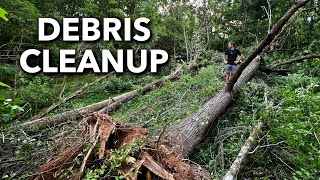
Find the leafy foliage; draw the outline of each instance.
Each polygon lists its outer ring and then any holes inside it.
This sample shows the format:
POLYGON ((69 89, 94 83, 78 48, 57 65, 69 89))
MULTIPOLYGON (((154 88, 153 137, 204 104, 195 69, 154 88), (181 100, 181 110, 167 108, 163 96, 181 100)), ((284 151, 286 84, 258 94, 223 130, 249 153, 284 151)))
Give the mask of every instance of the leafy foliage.
POLYGON ((126 144, 121 147, 118 149, 111 149, 110 152, 111 156, 108 159, 108 161, 106 161, 99 167, 94 167, 91 169, 87 170, 86 174, 84 178, 85 180, 97 179, 105 177, 115 177, 115 179, 125 179, 125 177, 121 176, 118 175, 118 169, 130 163, 128 159, 136 152, 144 147, 144 143, 143 139, 136 140, 135 138, 130 144, 126 144))
MULTIPOLYGON (((287 163, 276 166, 276 169, 283 169, 290 174, 287 175, 288 179, 291 175, 296 179, 312 179, 320 176, 318 169, 320 160, 319 141, 319 137, 318 132, 320 132, 319 119, 320 106, 319 105, 320 97, 319 78, 310 78, 300 74, 295 74, 283 78, 279 78, 278 81, 282 83, 272 90, 273 97, 277 100, 277 104, 272 108, 274 108, 272 116, 268 116, 269 120, 268 122, 270 131, 269 143, 276 143, 280 141, 285 141, 286 143, 283 147, 270 150, 267 156, 263 156, 272 159, 272 163, 282 160, 287 163)), ((258 164, 262 161, 268 162, 267 160, 258 158, 262 151, 253 157, 259 159, 254 162, 258 164)), ((267 113, 264 111, 260 111, 261 115, 267 113)))
POLYGON ((3 20, 8 21, 9 19, 5 16, 9 13, 8 12, 1 8, 0 9, 0 16, 3 20))
POLYGON ((17 98, 13 100, 11 99, 5 99, 4 97, 0 97, 0 114, 1 120, 0 124, 7 123, 18 113, 23 111, 23 109, 20 105, 25 101, 20 100, 22 99, 17 98))
MULTIPOLYGON (((0 117, 1 119, 0 124, 8 123, 16 114, 23 111, 23 108, 19 106, 22 105, 24 101, 20 100, 22 99, 17 98, 13 100, 11 99, 6 99, 5 97, 1 96, 0 97, 0 117)), ((0 82, 0 88, 3 87, 7 88, 11 88, 11 87, 4 83, 0 82)))

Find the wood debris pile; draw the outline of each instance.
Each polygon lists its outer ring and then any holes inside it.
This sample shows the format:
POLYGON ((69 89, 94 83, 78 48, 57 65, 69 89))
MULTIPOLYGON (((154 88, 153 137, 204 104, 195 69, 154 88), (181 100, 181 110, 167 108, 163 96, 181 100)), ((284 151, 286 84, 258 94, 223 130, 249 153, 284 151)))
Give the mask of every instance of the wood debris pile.
MULTIPOLYGON (((198 166, 187 163, 183 160, 181 153, 178 153, 166 145, 147 138, 148 131, 144 129, 130 125, 122 125, 106 114, 95 114, 88 120, 85 136, 80 138, 76 143, 67 149, 61 151, 58 155, 39 167, 30 179, 46 180, 59 179, 56 174, 64 170, 70 170, 68 177, 75 180, 82 179, 86 168, 96 167, 102 164, 110 164, 112 153, 116 150, 122 149, 126 152, 132 143, 139 141, 143 143, 143 147, 136 149, 126 157, 126 163, 116 169, 118 175, 130 180, 143 179, 165 179, 169 180, 180 179, 209 179, 209 175, 198 166), (81 163, 75 163, 75 159, 81 156, 81 163)), ((115 177, 106 174, 104 179, 112 179, 115 177)))

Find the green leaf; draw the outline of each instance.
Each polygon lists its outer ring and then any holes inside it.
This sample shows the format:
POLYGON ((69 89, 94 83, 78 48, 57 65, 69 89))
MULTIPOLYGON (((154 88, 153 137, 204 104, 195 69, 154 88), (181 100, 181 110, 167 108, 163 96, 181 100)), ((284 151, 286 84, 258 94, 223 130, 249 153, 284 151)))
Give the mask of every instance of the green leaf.
POLYGON ((15 100, 14 98, 13 104, 18 105, 24 104, 22 103, 25 102, 21 99, 19 98, 16 98, 15 100))
POLYGON ((9 114, 3 114, 2 116, 2 120, 6 122, 9 122, 7 121, 11 120, 11 115, 9 114))
MULTIPOLYGON (((4 83, 0 82, 0 86, 4 87, 11 88, 11 87, 4 83)), ((0 7, 0 9, 1 9, 1 8, 0 7)), ((0 17, 1 17, 1 16, 0 15, 0 17)))
POLYGON ((5 16, 9 13, 8 12, 1 8, 0 9, 0 17, 6 21, 6 23, 9 19, 5 16))

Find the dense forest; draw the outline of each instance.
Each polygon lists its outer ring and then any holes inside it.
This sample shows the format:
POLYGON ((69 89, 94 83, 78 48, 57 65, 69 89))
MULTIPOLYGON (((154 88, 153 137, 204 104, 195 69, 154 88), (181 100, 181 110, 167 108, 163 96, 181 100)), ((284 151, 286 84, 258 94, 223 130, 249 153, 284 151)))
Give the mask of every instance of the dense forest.
MULTIPOLYGON (((0 179, 7 179, 153 179, 311 179, 320 179, 320 51, 320 1, 313 0, 134 0, 1 0, 0 7, 0 179), (101 51, 106 49, 113 53, 120 49, 134 49, 135 65, 139 65, 141 49, 163 49, 169 54, 169 61, 160 67, 156 74, 149 71, 138 74, 130 72, 119 73, 113 72, 96 74, 89 70, 81 74, 60 73, 56 74, 30 74, 23 71, 19 62, 21 54, 28 49, 50 49, 51 66, 59 66, 60 49, 75 49, 75 66, 79 65, 84 50, 91 49, 97 56, 97 62, 101 64, 101 51), (65 18, 129 18, 133 21, 141 17, 150 18, 151 39, 146 42, 124 41, 64 42, 62 37, 50 42, 39 42, 38 37, 38 18, 53 18, 60 22, 65 18), (230 80, 225 81, 224 55, 231 41, 244 56, 230 80)), ((31 67, 41 63, 39 58, 30 58, 29 63, 31 67)))

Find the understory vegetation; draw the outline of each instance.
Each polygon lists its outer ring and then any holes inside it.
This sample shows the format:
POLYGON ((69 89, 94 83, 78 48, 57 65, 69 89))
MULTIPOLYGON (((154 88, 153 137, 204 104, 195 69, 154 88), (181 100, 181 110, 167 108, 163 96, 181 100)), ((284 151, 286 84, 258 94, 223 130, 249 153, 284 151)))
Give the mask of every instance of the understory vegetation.
MULTIPOLYGON (((181 175, 189 174, 193 168, 200 169, 212 179, 223 179, 238 155, 251 133, 257 131, 253 144, 236 175, 238 179, 302 179, 311 180, 320 178, 320 56, 319 52, 320 34, 320 5, 318 0, 298 0, 294 1, 272 0, 229 1, 221 0, 206 1, 154 0, 16 0, 1 0, 0 5, 0 179, 34 179, 35 176, 44 174, 55 179, 110 179, 125 179, 134 175, 142 179, 161 179, 161 175, 155 173, 142 164, 146 161, 146 152, 151 156, 150 164, 161 164, 158 172, 171 175, 181 167, 171 166, 178 162, 186 166, 187 172, 182 171, 181 175), (89 71, 83 74, 26 74, 19 65, 19 57, 24 50, 31 49, 50 49, 53 66, 59 66, 59 49, 77 49, 75 66, 80 63, 81 52, 91 48, 95 54, 106 48, 113 53, 118 49, 133 49, 136 53, 143 49, 163 49, 170 55, 169 62, 163 65, 157 73, 146 72, 142 74, 125 73, 95 74, 89 71), (63 42, 61 38, 49 43, 37 42, 37 19, 41 17, 50 17, 60 21, 63 17, 125 18, 130 17, 133 21, 139 17, 146 17, 150 19, 151 39, 145 43, 105 41, 71 43, 63 42), (272 32, 272 27, 280 20, 290 7, 296 5, 294 2, 307 2, 304 6, 299 8, 276 33, 274 39, 258 52, 260 64, 252 71, 253 77, 238 90, 227 91, 228 84, 225 79, 225 67, 223 56, 229 42, 234 42, 236 46, 245 56, 241 63, 245 65, 250 56, 272 32), (168 136, 179 124, 191 119, 199 123, 197 117, 212 120, 202 135, 196 134, 197 145, 192 154, 182 158, 182 150, 165 148, 174 138, 168 136), (213 120, 203 115, 210 114, 225 105, 216 101, 213 108, 206 104, 215 98, 220 92, 231 98, 227 105, 213 120), (82 109, 103 102, 108 102, 104 107, 87 109, 82 109), (63 157, 67 160, 57 165, 52 162, 63 157), (165 154, 170 154, 175 161, 168 163, 165 154), (53 119, 58 122, 51 126, 46 123, 53 119), (54 173, 50 174, 52 169, 45 169, 48 164, 53 166, 54 173), (34 173, 40 169, 44 170, 40 174, 34 173), (196 118, 188 118, 199 112, 196 118), (133 135, 124 130, 133 130, 133 135), (105 111, 99 112, 107 107, 112 107, 105 111), (255 127, 262 122, 262 128, 255 127), (72 113, 62 117, 67 111, 72 113), (60 156, 67 152, 67 156, 60 156), (130 173, 120 172, 126 170, 130 173)), ((39 59, 31 58, 29 63, 33 67, 39 63, 39 59)), ((205 125, 201 123, 192 128, 190 132, 205 125)), ((139 65, 139 55, 135 55, 135 65, 139 65)))
POLYGON ((234 103, 227 115, 222 116, 219 121, 216 129, 209 133, 207 138, 197 149, 192 158, 196 162, 207 167, 215 178, 219 179, 224 175, 235 158, 244 142, 258 121, 264 121, 265 125, 262 130, 256 143, 256 148, 251 151, 248 160, 239 177, 246 179, 267 178, 308 179, 314 179, 320 176, 319 168, 319 148, 320 144, 319 139, 319 112, 320 108, 319 104, 320 92, 319 84, 320 80, 319 77, 311 77, 304 74, 291 74, 286 77, 279 77, 275 76, 267 77, 263 76, 252 81, 247 87, 243 87, 238 99, 234 103), (273 83, 268 86, 263 82, 268 79, 273 83))

